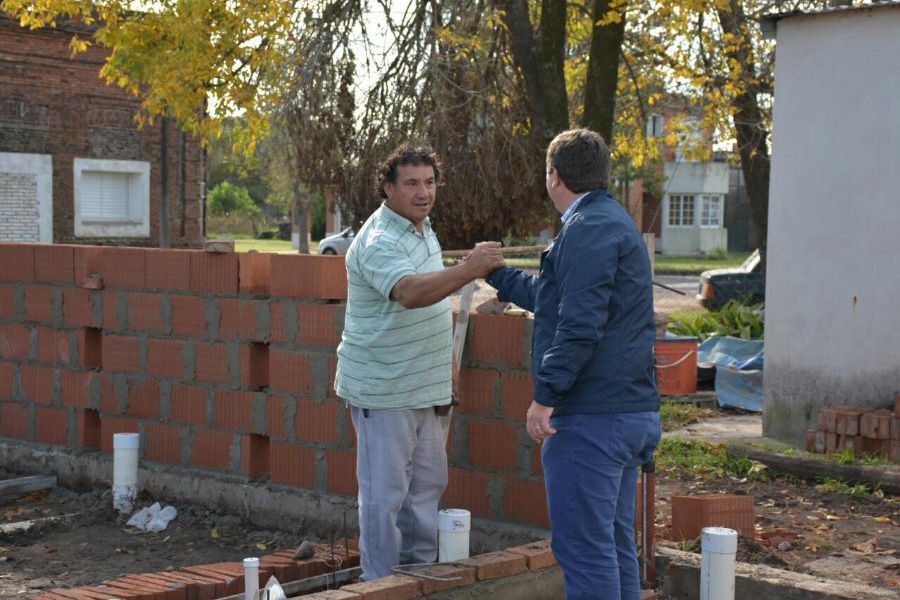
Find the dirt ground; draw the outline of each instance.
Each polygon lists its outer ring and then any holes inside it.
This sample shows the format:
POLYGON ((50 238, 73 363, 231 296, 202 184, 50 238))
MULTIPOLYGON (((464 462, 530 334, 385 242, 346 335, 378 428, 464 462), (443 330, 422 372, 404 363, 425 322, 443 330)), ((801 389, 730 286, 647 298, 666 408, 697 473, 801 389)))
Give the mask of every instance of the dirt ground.
MULTIPOLYGON (((110 491, 94 490, 81 494, 59 487, 16 498, 0 498, 0 527, 8 524, 63 515, 73 515, 62 523, 53 523, 28 532, 10 535, 0 534, 0 598, 32 598, 47 588, 92 585, 128 574, 163 571, 191 565, 228 561, 239 561, 245 557, 296 547, 302 539, 299 535, 254 529, 243 525, 238 517, 218 514, 184 505, 176 505, 179 514, 166 531, 155 533, 141 532, 125 526, 125 520, 112 509, 110 491)), ((154 500, 142 496, 139 500, 139 507, 149 506, 154 500)), ((2 479, 16 476, 0 473, 2 479)))

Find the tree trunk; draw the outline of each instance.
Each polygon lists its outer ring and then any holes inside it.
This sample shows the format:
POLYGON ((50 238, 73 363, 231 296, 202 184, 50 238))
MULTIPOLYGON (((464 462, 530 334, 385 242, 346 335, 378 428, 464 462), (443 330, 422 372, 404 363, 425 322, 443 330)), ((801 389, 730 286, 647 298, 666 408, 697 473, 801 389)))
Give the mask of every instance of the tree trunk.
POLYGON ((543 149, 555 135, 569 127, 568 110, 568 97, 566 92, 564 68, 566 35, 566 3, 552 0, 543 0, 539 33, 535 34, 529 15, 527 0, 507 0, 504 4, 504 19, 511 36, 511 49, 514 63, 522 73, 531 109, 532 133, 543 149))
POLYGON ((309 200, 307 195, 295 187, 294 198, 294 204, 292 212, 293 220, 293 230, 299 234, 298 247, 298 253, 303 254, 310 254, 308 239, 308 216, 309 200))
MULTIPOLYGON (((737 141, 750 207, 750 216, 756 231, 758 244, 762 261, 761 267, 764 277, 766 265, 768 203, 769 197, 770 161, 767 143, 769 133, 764 124, 763 115, 758 102, 755 82, 735 96, 732 102, 732 116, 735 124, 737 141)), ((742 42, 732 44, 726 52, 729 62, 734 61, 744 76, 756 74, 756 68, 752 51, 752 41, 745 24, 746 17, 740 0, 731 0, 730 6, 717 8, 717 15, 724 33, 733 35, 742 42)))
POLYGON ((611 145, 619 67, 619 59, 624 37, 626 4, 619 7, 623 14, 619 22, 601 26, 596 24, 609 10, 610 0, 595 0, 592 15, 593 25, 585 90, 584 108, 582 125, 600 133, 609 145, 611 145))

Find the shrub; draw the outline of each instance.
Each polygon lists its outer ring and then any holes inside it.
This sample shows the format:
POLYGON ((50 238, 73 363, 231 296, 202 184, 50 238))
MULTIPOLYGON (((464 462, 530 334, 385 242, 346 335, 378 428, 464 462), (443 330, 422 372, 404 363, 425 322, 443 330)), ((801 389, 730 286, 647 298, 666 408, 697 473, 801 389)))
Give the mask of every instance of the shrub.
POLYGON ((680 316, 673 316, 669 325, 669 331, 678 335, 697 337, 701 342, 712 336, 730 336, 745 339, 764 339, 764 304, 746 305, 733 300, 727 303, 718 310, 680 316))

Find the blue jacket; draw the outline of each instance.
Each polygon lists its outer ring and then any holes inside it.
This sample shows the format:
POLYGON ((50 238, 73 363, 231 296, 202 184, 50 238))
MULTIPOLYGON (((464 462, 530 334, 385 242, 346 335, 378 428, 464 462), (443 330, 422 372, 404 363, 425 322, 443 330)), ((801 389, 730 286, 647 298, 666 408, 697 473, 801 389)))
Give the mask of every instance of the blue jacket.
POLYGON ((498 290, 500 301, 509 301, 535 313, 532 345, 532 364, 536 403, 557 408, 554 414, 605 413, 658 410, 660 402, 654 376, 654 347, 653 298, 650 263, 642 237, 629 215, 604 189, 597 189, 584 197, 549 248, 541 254, 539 275, 533 276, 509 267, 503 267, 491 272, 486 281, 498 290))

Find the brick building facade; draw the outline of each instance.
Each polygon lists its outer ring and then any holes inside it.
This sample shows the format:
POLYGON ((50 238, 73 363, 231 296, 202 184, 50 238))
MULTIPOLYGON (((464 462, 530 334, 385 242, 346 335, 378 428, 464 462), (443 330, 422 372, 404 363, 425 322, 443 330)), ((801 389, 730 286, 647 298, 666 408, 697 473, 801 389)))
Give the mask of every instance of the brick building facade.
POLYGON ((65 25, 55 29, 26 30, 0 13, 0 240, 8 241, 134 245, 145 246, 189 246, 201 241, 204 232, 201 190, 204 177, 204 154, 198 140, 181 132, 173 122, 155 124, 139 130, 133 121, 140 100, 98 78, 108 51, 95 47, 72 58, 70 43, 73 34, 90 35, 81 28, 65 25))

